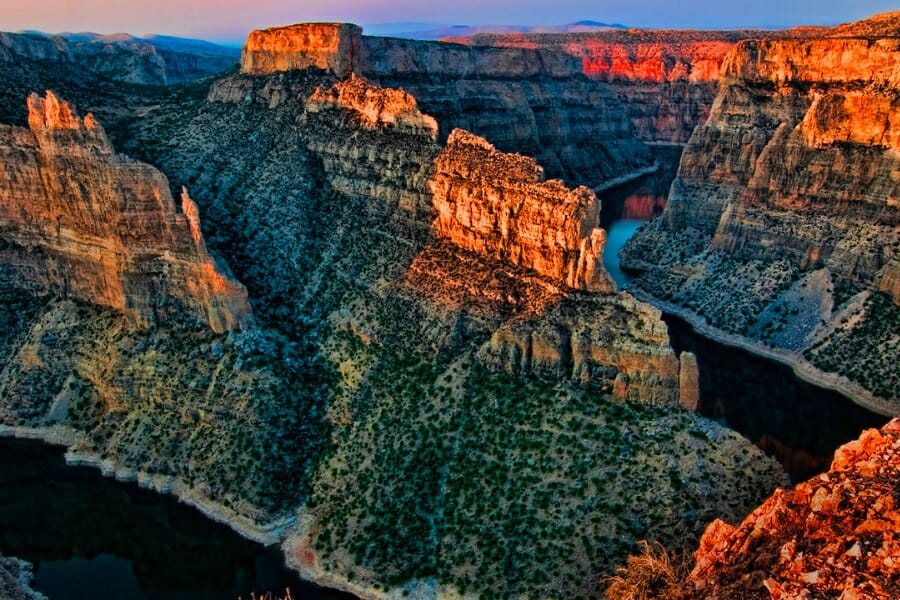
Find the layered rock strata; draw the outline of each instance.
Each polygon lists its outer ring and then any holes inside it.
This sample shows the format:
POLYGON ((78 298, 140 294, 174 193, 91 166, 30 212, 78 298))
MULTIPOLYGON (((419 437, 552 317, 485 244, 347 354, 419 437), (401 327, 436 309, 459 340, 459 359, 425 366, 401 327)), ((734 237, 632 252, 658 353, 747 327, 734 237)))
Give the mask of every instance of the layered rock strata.
POLYGON ((717 328, 764 344, 804 370, 812 363, 818 370, 833 373, 830 383, 885 414, 892 414, 900 384, 900 369, 890 357, 900 345, 900 316, 897 269, 900 244, 900 193, 897 128, 900 85, 897 68, 900 45, 897 37, 826 37, 827 31, 818 39, 742 41, 725 59, 720 91, 707 124, 697 128, 687 146, 663 217, 638 233, 624 249, 624 265, 652 271, 636 283, 640 289, 682 307, 717 328))
POLYGON ((705 121, 717 93, 722 61, 727 53, 741 39, 758 36, 763 32, 747 31, 676 31, 628 30, 561 34, 482 34, 453 41, 483 46, 516 47, 558 51, 579 59, 582 72, 590 78, 609 83, 624 106, 636 133, 642 141, 683 144, 688 140, 694 128, 705 121))
POLYGON ((362 49, 362 29, 356 25, 345 23, 308 23, 252 31, 244 46, 241 59, 241 71, 250 74, 265 74, 313 67, 327 71, 342 78, 359 72, 362 49))
POLYGON ((436 233, 464 249, 495 257, 566 283, 571 288, 614 293, 615 286, 602 265, 602 253, 606 238, 605 231, 596 227, 599 222, 599 202, 595 194, 587 188, 568 189, 558 180, 544 181, 543 171, 533 160, 523 156, 500 153, 484 139, 461 130, 456 130, 450 135, 446 147, 435 160, 435 173, 429 182, 437 217, 434 223, 436 233))
POLYGON ((900 594, 900 541, 897 536, 900 517, 896 500, 900 490, 900 420, 895 420, 880 430, 867 430, 859 439, 838 449, 830 470, 791 489, 779 489, 736 528, 717 519, 708 527, 695 554, 696 564, 689 577, 686 597, 711 600, 738 597, 753 599, 796 599, 814 597, 838 597, 851 600, 897 598, 900 594))
POLYGON ((609 87, 583 77, 577 60, 560 52, 515 48, 475 48, 454 44, 362 36, 358 27, 342 24, 304 24, 252 33, 244 49, 242 73, 260 75, 314 67, 345 77, 355 72, 384 87, 402 88, 415 97, 423 111, 436 118, 441 127, 441 140, 458 127, 491 140, 502 151, 523 153, 536 158, 552 177, 561 177, 568 183, 595 186, 653 163, 645 147, 634 139, 625 111, 609 87))
POLYGON ((694 355, 686 352, 679 356, 671 349, 668 333, 660 312, 625 293, 613 300, 596 298, 576 297, 556 304, 541 314, 510 320, 497 330, 479 352, 480 359, 487 364, 523 376, 533 374, 576 381, 583 385, 602 389, 618 400, 667 405, 677 403, 694 410, 698 400, 699 379, 694 355))
POLYGON ((67 104, 48 91, 45 99, 33 94, 28 101, 30 129, 3 127, 0 131, 0 187, 3 199, 0 209, 0 239, 2 243, 2 278, 4 287, 24 288, 40 294, 49 292, 119 309, 145 325, 188 314, 218 331, 234 330, 248 322, 251 313, 244 287, 222 271, 208 253, 201 232, 197 207, 184 190, 180 214, 176 209, 166 178, 153 168, 116 154, 100 124, 89 113, 82 121, 67 104))

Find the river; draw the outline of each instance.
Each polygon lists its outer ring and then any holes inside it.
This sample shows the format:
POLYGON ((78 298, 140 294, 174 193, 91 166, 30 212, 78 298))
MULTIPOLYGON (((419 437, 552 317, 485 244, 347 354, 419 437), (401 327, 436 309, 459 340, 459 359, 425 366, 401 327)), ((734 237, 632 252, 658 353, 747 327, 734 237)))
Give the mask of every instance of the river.
POLYGON ((235 600, 270 591, 282 595, 287 587, 295 600, 339 600, 353 596, 320 588, 301 580, 285 567, 279 547, 267 548, 241 537, 226 526, 213 522, 199 512, 175 499, 107 478, 94 468, 66 466, 63 449, 34 441, 0 439, 0 552, 29 561, 35 566, 34 588, 54 600, 235 600))

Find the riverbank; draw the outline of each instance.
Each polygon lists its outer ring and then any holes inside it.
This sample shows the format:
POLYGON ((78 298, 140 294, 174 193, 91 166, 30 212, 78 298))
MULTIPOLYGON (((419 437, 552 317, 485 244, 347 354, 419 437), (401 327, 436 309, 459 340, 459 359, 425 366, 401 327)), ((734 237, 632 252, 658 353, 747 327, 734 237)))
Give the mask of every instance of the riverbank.
POLYGON ((296 517, 289 517, 266 523, 260 523, 213 500, 180 478, 149 473, 128 468, 92 453, 72 449, 84 440, 83 434, 73 429, 60 425, 38 428, 0 425, 0 437, 34 440, 66 448, 65 460, 67 465, 91 467, 97 469, 105 476, 127 483, 135 483, 140 487, 154 492, 173 496, 183 503, 196 509, 209 519, 227 526, 243 537, 266 546, 280 543, 296 524, 296 517))
POLYGON ((627 290, 640 300, 648 303, 665 312, 681 318, 692 326, 697 334, 727 346, 741 349, 755 355, 778 362, 790 368, 799 379, 823 388, 831 390, 843 395, 864 408, 887 417, 894 417, 900 414, 900 407, 889 401, 876 396, 861 386, 837 374, 825 372, 817 368, 800 355, 787 350, 772 348, 761 343, 741 336, 723 331, 710 325, 700 316, 685 308, 659 299, 638 289, 627 290))
POLYGON ((657 160, 654 164, 644 168, 636 170, 621 176, 607 181, 593 189, 594 193, 599 193, 607 191, 611 189, 631 182, 646 176, 657 172, 661 165, 657 160))

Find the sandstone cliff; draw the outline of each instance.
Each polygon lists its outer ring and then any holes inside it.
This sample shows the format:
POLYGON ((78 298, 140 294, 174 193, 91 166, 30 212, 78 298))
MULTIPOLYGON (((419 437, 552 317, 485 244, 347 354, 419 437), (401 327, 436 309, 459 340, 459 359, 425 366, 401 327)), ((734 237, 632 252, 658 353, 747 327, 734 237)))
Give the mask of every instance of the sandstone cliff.
POLYGON ((4 126, 0 132, 0 187, 4 200, 0 208, 0 228, 3 286, 28 289, 40 293, 50 292, 122 310, 144 325, 182 316, 183 311, 219 331, 240 328, 251 316, 244 287, 222 272, 208 253, 201 233, 197 208, 184 191, 181 214, 176 211, 166 178, 152 167, 116 155, 103 129, 90 113, 81 120, 67 104, 48 92, 44 99, 32 94, 28 102, 30 130, 4 126))
MULTIPOLYGON (((897 249, 900 244, 900 184, 894 174, 898 168, 897 137, 900 46, 896 37, 828 37, 832 32, 818 31, 819 38, 779 39, 740 42, 724 61, 720 92, 706 124, 697 128, 687 146, 663 217, 638 233, 625 249, 625 265, 653 271, 637 282, 639 288, 701 316, 712 326, 786 351, 785 357, 812 362, 817 368, 843 377, 830 377, 831 383, 870 405, 898 399, 900 368, 891 357, 900 342, 900 298, 897 287, 897 249), (882 293, 894 301, 882 302, 882 293)), ((895 404, 881 404, 880 410, 890 415, 895 404)))
POLYGON ((626 109, 628 117, 641 140, 671 143, 685 143, 695 127, 705 121, 717 92, 722 59, 739 40, 757 36, 762 32, 740 31, 725 31, 717 32, 628 30, 562 34, 519 34, 497 35, 483 34, 459 41, 476 45, 531 48, 559 51, 579 59, 583 73, 593 79, 609 83, 626 109))
POLYGON ((491 140, 503 152, 519 152, 536 158, 552 177, 562 177, 567 183, 594 186, 651 164, 646 148, 634 139, 625 111, 608 86, 581 77, 578 61, 560 52, 514 48, 474 48, 456 44, 361 36, 360 28, 346 24, 306 24, 253 32, 245 45, 241 68, 244 73, 260 75, 314 67, 344 77, 356 72, 386 88, 402 88, 415 97, 423 111, 436 118, 441 127, 441 140, 458 127, 491 140))
POLYGON ((896 598, 900 595, 900 543, 896 538, 900 516, 896 499, 900 489, 900 420, 894 420, 882 430, 867 430, 859 439, 838 449, 829 471, 791 489, 780 489, 736 528, 717 519, 708 527, 695 554, 696 564, 689 577, 689 598, 720 599, 738 597, 753 599, 794 599, 813 597, 839 597, 850 600, 896 598))
POLYGON ((543 181, 543 170, 532 160, 523 156, 500 153, 485 140, 461 130, 455 130, 449 137, 446 147, 435 160, 435 173, 429 183, 437 216, 434 225, 437 235, 448 238, 459 247, 504 260, 566 283, 569 287, 594 291, 615 292, 615 286, 603 267, 602 254, 606 232, 598 228, 600 206, 596 195, 587 188, 568 189, 559 181, 543 181))

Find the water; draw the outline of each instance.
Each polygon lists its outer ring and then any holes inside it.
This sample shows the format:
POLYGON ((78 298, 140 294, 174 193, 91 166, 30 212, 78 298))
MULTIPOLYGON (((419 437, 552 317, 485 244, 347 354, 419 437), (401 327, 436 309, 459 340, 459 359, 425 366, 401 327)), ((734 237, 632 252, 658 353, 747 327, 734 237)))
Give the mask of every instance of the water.
MULTIPOLYGON (((858 406, 840 394, 811 385, 797 378, 788 367, 745 351, 728 347, 695 334, 691 326, 681 319, 665 315, 673 345, 677 351, 687 350, 697 354, 700 371, 701 413, 734 429, 783 464, 794 481, 801 481, 829 469, 835 448, 857 437, 863 429, 883 426, 889 419, 858 406)), ((608 230, 608 241, 604 253, 604 264, 621 289, 633 277, 620 268, 618 252, 641 225, 659 215, 665 207, 668 191, 676 174, 681 148, 653 148, 661 168, 654 174, 602 193, 601 226, 608 230)))
POLYGON ((618 253, 639 227, 644 223, 662 214, 665 207, 670 186, 676 174, 681 153, 681 147, 654 147, 653 152, 660 167, 656 172, 629 183, 608 190, 599 194, 602 206, 600 221, 600 226, 607 230, 607 243, 604 250, 603 261, 607 271, 620 288, 631 280, 631 275, 621 269, 618 253))
POLYGON ((334 600, 353 597, 317 587, 301 580, 284 566, 281 551, 247 541, 228 528, 204 517, 199 511, 170 498, 104 477, 96 469, 65 466, 62 449, 31 441, 0 439, 0 552, 27 560, 35 565, 35 588, 55 600, 189 600, 233 600, 271 591, 280 595, 289 587, 295 600, 334 600))

